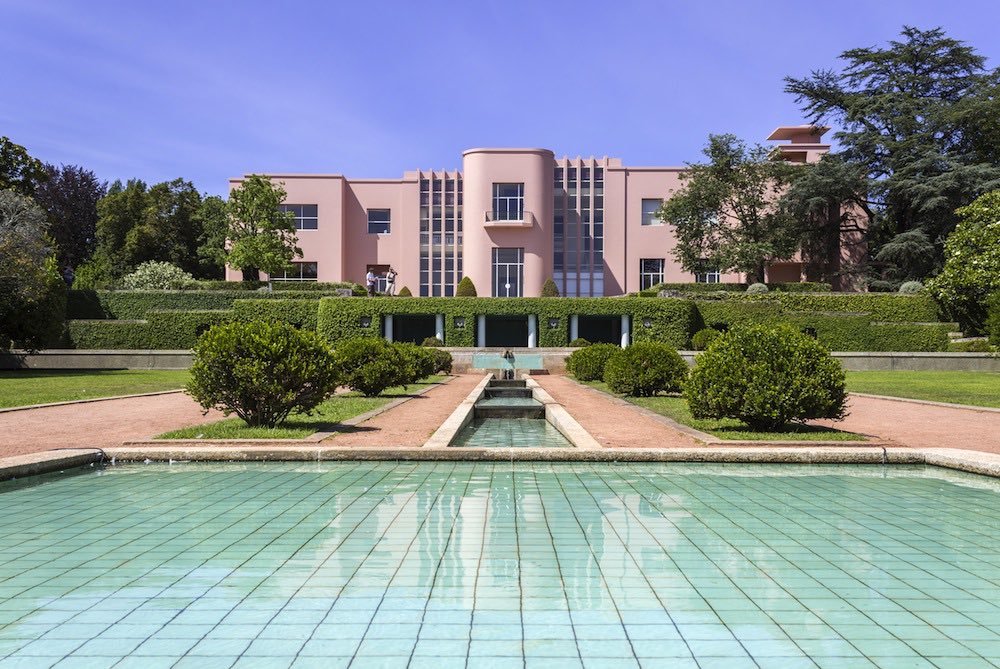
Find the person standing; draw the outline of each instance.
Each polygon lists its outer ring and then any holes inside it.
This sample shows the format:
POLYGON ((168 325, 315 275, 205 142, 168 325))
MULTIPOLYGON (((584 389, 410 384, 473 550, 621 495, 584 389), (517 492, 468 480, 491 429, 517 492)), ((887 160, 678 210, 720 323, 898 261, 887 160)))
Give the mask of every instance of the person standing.
POLYGON ((370 297, 374 297, 375 293, 376 281, 376 276, 373 270, 369 267, 366 277, 366 285, 369 298, 370 297))
POLYGON ((397 273, 391 265, 386 275, 386 293, 389 295, 395 295, 395 284, 397 273))

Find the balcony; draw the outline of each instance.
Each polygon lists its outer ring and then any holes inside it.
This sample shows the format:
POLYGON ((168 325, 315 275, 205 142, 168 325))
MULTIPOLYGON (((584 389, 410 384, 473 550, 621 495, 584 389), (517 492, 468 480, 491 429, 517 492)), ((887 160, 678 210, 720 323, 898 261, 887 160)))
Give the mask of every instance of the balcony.
POLYGON ((526 211, 521 211, 521 218, 517 219, 503 218, 498 218, 496 212, 488 211, 484 213, 484 226, 488 228, 531 228, 535 223, 535 218, 532 212, 526 211))

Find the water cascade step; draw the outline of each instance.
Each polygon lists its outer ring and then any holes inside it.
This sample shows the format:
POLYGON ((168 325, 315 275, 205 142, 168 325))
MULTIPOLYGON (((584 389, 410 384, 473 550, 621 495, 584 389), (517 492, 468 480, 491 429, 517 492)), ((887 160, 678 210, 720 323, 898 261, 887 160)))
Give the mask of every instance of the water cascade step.
POLYGON ((527 388, 525 380, 498 380, 494 379, 486 386, 484 398, 476 402, 474 409, 474 418, 535 419, 545 419, 545 406, 533 398, 531 389, 527 388))

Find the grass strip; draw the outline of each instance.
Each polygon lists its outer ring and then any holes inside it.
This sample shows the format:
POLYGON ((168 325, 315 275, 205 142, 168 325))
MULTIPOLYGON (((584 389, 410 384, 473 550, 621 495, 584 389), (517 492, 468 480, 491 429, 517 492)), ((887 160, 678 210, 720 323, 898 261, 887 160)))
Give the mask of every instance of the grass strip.
POLYGON ((189 380, 189 373, 185 370, 0 370, 0 408, 8 408, 67 401, 72 401, 181 389, 189 380))

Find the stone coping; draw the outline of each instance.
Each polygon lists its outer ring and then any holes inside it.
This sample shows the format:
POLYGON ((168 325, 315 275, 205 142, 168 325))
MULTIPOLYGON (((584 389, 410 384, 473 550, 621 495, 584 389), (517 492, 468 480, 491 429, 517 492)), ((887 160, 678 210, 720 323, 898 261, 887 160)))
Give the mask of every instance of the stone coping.
POLYGON ((125 399, 154 396, 181 393, 185 391, 182 389, 172 389, 174 390, 159 391, 144 393, 93 398, 86 398, 82 399, 13 407, 0 408, 0 413, 4 413, 28 410, 79 404, 84 404, 104 401, 125 399))
POLYGON ((422 448, 447 448, 461 430, 471 422, 474 416, 475 403, 483 396, 489 381, 493 378, 493 374, 485 374, 473 389, 459 404, 422 446, 422 448))
POLYGON ((1000 479, 1000 455, 959 449, 887 447, 799 446, 712 447, 673 449, 618 449, 444 448, 407 447, 365 448, 270 444, 270 447, 211 446, 207 445, 178 446, 118 447, 103 450, 89 449, 54 450, 0 459, 0 480, 69 469, 105 462, 218 462, 297 461, 303 462, 388 460, 439 461, 639 462, 769 464, 850 464, 929 465, 992 477, 1000 479))

